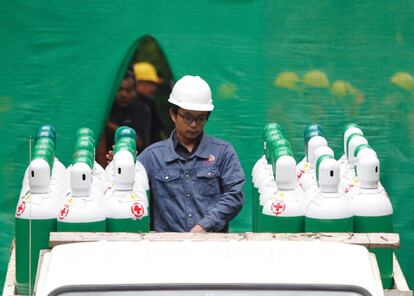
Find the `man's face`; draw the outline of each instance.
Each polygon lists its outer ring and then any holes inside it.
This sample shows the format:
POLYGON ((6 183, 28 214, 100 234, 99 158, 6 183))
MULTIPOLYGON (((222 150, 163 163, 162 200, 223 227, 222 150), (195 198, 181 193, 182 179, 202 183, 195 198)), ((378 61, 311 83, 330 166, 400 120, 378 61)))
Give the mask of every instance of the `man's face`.
POLYGON ((134 80, 128 77, 123 79, 116 98, 116 104, 120 107, 126 107, 130 104, 131 104, 134 98, 134 80))
POLYGON ((179 108, 176 114, 170 111, 170 115, 172 119, 175 124, 176 131, 180 138, 186 140, 190 141, 198 138, 203 131, 206 122, 208 117, 209 112, 203 111, 195 111, 179 108))
POLYGON ((141 81, 137 81, 136 86, 137 92, 145 95, 150 97, 154 97, 157 91, 158 87, 159 86, 155 83, 150 81, 143 81, 139 80, 141 81))

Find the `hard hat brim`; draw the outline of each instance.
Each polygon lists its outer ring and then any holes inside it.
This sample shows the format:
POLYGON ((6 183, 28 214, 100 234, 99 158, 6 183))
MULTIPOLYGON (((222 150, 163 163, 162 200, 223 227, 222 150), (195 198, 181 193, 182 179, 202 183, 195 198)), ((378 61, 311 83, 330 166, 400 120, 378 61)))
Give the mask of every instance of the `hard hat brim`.
POLYGON ((187 110, 196 111, 211 111, 214 109, 214 105, 212 104, 201 104, 187 103, 179 102, 173 98, 170 97, 168 100, 170 103, 180 107, 187 110))

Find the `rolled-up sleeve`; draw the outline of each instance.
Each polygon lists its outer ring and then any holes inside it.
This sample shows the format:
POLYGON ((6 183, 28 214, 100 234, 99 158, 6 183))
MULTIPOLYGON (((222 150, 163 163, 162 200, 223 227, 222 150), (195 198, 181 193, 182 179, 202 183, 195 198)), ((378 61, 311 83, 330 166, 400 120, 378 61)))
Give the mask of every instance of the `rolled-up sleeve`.
POLYGON ((218 201, 198 223, 200 225, 207 231, 219 231, 223 229, 229 221, 235 217, 240 211, 244 203, 243 186, 245 182, 245 175, 241 166, 239 158, 231 145, 228 145, 223 154, 223 159, 219 167, 220 172, 221 194, 218 201))

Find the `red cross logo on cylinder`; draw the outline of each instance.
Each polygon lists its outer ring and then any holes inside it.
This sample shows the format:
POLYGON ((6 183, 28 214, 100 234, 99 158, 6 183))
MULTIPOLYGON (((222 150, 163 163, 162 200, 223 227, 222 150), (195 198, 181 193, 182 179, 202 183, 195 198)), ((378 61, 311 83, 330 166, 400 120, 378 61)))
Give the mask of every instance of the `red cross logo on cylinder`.
POLYGON ((136 202, 131 205, 131 211, 135 218, 141 218, 144 214, 144 208, 140 203, 136 202))
POLYGON ((58 218, 61 219, 63 219, 68 215, 69 211, 69 207, 68 205, 64 205, 64 207, 60 210, 58 218))
POLYGON ((17 217, 18 215, 18 217, 22 215, 25 210, 26 206, 26 204, 23 200, 18 206, 17 208, 16 215, 17 217))
POLYGON ((286 206, 284 202, 282 201, 276 201, 272 203, 271 207, 271 211, 276 215, 280 215, 285 210, 286 206))

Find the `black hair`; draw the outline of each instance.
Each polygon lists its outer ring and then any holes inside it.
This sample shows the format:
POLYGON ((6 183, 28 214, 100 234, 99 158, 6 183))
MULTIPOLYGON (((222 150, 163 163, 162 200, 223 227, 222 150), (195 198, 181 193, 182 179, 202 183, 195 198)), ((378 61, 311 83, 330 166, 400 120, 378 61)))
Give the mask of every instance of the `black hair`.
POLYGON ((172 113, 177 114, 178 110, 180 107, 174 104, 171 104, 170 102, 169 107, 170 105, 169 109, 170 109, 172 113))
MULTIPOLYGON (((180 107, 174 104, 170 103, 169 106, 170 106, 169 109, 170 109, 172 113, 177 114, 178 110, 180 107)), ((207 115, 207 119, 208 119, 211 113, 211 111, 208 111, 207 115)))
POLYGON ((135 80, 135 77, 134 72, 128 69, 125 74, 124 77, 125 78, 133 78, 131 79, 135 80))

